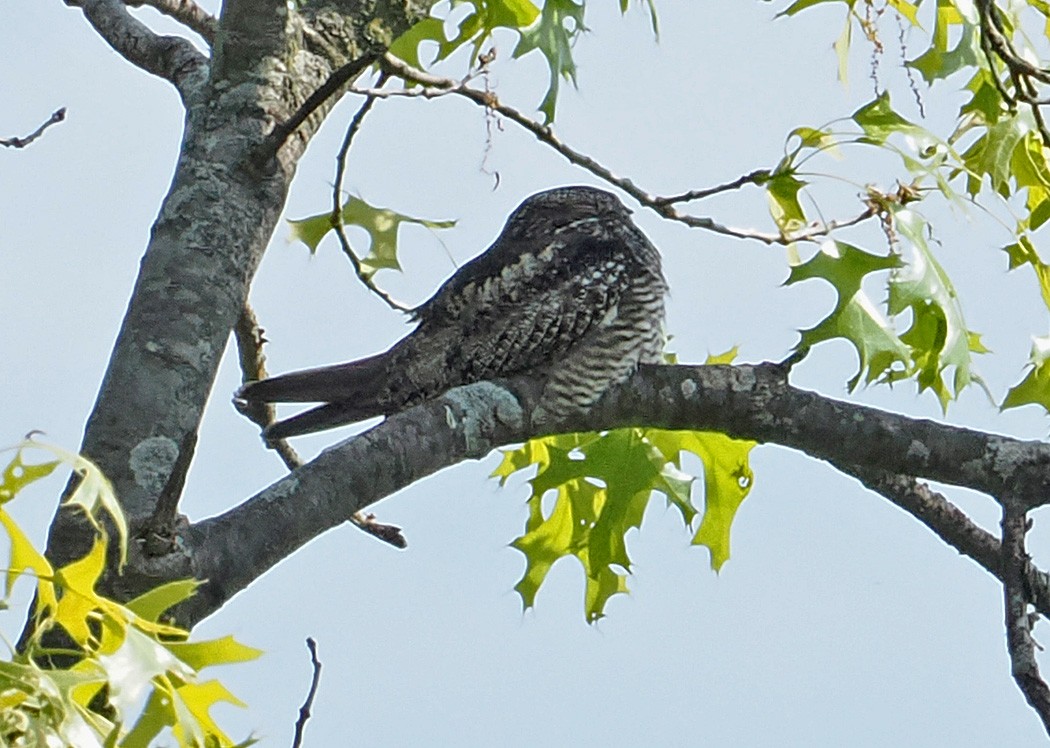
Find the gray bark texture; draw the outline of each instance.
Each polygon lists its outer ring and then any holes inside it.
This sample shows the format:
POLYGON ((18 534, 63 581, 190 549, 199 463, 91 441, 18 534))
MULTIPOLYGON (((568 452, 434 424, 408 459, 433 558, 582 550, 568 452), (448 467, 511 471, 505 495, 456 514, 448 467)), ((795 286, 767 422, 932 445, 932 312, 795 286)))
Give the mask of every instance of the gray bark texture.
MULTIPOLYGON (((177 512, 205 405, 230 334, 244 306, 250 282, 278 221, 298 159, 347 84, 429 9, 432 0, 331 0, 292 7, 283 1, 226 0, 219 19, 210 19, 186 1, 157 4, 213 42, 210 58, 183 39, 158 36, 130 16, 122 0, 73 1, 103 40, 130 62, 175 85, 186 107, 185 133, 175 175, 152 230, 135 288, 85 433, 82 451, 110 476, 134 533, 126 572, 108 579, 108 593, 126 599, 169 580, 191 577, 209 580, 177 613, 180 623, 194 625, 306 542, 391 493, 446 466, 486 456, 493 448, 538 436, 531 414, 542 405, 532 383, 515 381, 472 384, 391 417, 368 432, 338 444, 223 515, 189 524, 177 512)), ((926 478, 983 491, 1021 515, 1050 497, 1050 447, 841 402, 790 386, 788 366, 647 366, 587 414, 559 424, 560 430, 577 431, 633 426, 722 431, 730 436, 783 445, 824 460, 914 515, 943 539, 1007 584, 1015 597, 1050 615, 1050 587, 1045 574, 1032 567, 1017 541, 1009 548, 916 478, 926 478)), ((83 555, 90 536, 74 514, 60 511, 51 528, 47 553, 56 565, 83 555)))

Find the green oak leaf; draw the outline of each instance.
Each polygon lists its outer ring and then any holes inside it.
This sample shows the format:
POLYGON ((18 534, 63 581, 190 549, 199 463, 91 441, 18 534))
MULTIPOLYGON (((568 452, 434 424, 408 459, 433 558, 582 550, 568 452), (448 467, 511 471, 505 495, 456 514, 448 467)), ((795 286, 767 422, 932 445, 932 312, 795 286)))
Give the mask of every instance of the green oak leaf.
POLYGON ((122 568, 126 558, 128 530, 126 521, 111 483, 94 463, 81 456, 53 445, 27 438, 15 446, 16 456, 0 477, 0 506, 11 499, 14 495, 28 484, 49 474, 59 465, 64 464, 77 476, 75 487, 64 501, 63 506, 76 507, 83 511, 84 516, 100 535, 105 534, 101 521, 97 517, 98 509, 106 509, 118 533, 119 555, 119 564, 122 568), (37 465, 27 464, 22 459, 23 450, 40 450, 51 453, 57 460, 37 465))
MULTIPOLYGON (((400 269, 397 253, 398 231, 403 224, 416 224, 432 229, 450 228, 455 225, 455 221, 445 220, 431 220, 413 217, 385 208, 375 207, 356 197, 351 197, 343 204, 341 216, 344 224, 359 226, 367 232, 370 240, 369 253, 359 261, 366 277, 370 277, 383 268, 400 269)), ((334 229, 330 212, 290 221, 291 239, 302 241, 314 254, 323 238, 334 229)))
MULTIPOLYGON (((585 618, 592 623, 600 619, 611 596, 627 591, 626 576, 632 569, 626 546, 627 532, 640 528, 647 505, 654 494, 663 494, 668 507, 674 507, 690 529, 698 513, 690 494, 696 478, 681 471, 681 453, 695 453, 704 463, 705 510, 693 542, 710 548, 712 568, 718 569, 729 558, 729 530, 737 508, 749 490, 752 477, 747 455, 754 444, 711 433, 629 428, 602 433, 563 435, 533 440, 519 448, 505 451, 503 460, 493 473, 504 484, 510 475, 534 466, 537 472, 529 481, 528 516, 524 533, 510 544, 526 557, 526 571, 515 587, 526 609, 531 608, 550 569, 561 558, 572 556, 580 563, 586 576, 585 618), (553 497, 554 505, 544 512, 544 497, 553 497)), ((721 356, 728 359, 735 350, 721 356)))
MULTIPOLYGON (((704 508, 701 523, 693 538, 693 544, 708 547, 712 569, 717 572, 730 557, 730 530, 738 508, 750 491, 754 477, 749 462, 749 454, 756 442, 734 439, 716 432, 671 431, 651 429, 643 432, 645 437, 671 465, 680 466, 681 452, 690 452, 700 458, 704 467, 704 508)), ((691 524, 695 511, 686 520, 687 526, 691 524)))
POLYGON ((449 42, 445 34, 443 21, 435 17, 427 17, 417 22, 393 42, 389 48, 389 52, 415 68, 421 69, 425 67, 419 56, 419 46, 424 42, 434 42, 438 45, 439 59, 449 42))
MULTIPOLYGON (((894 225, 915 249, 915 257, 908 266, 894 272, 890 277, 888 307, 891 316, 910 310, 913 314, 911 327, 899 337, 910 348, 920 392, 930 388, 936 394, 943 410, 947 408, 947 403, 973 381, 980 381, 973 370, 971 354, 988 352, 977 335, 966 327, 961 305, 955 290, 943 268, 934 257, 927 240, 927 224, 919 214, 907 208, 898 206, 892 209, 894 225), (955 368, 950 385, 946 378, 948 368, 955 368)), ((911 373, 899 373, 892 376, 891 381, 903 378, 911 373)))
POLYGON ((705 360, 705 365, 727 365, 732 363, 736 358, 739 352, 739 345, 734 345, 732 348, 720 354, 709 354, 705 360))
POLYGON ((971 93, 971 98, 960 107, 959 116, 972 115, 978 122, 988 125, 995 123, 1000 117, 1007 114, 1007 110, 991 73, 980 67, 964 88, 971 93))
POLYGON ((451 0, 451 9, 466 5, 471 6, 472 10, 458 19, 456 34, 450 40, 445 34, 445 20, 435 17, 427 17, 416 23, 390 46, 390 52, 416 68, 424 68, 419 55, 419 45, 425 42, 434 42, 437 46, 436 62, 445 59, 460 48, 471 45, 471 65, 476 64, 482 46, 489 40, 496 29, 504 28, 519 32, 534 23, 541 11, 529 0, 451 0))
POLYGON ((804 226, 806 222, 806 217, 798 199, 798 193, 807 184, 786 171, 773 175, 765 184, 770 205, 770 212, 777 226, 783 234, 787 234, 804 226))
POLYGON ((838 79, 844 85, 848 83, 849 53, 852 41, 852 30, 853 26, 851 14, 847 13, 842 30, 833 44, 833 48, 836 54, 838 65, 837 67, 838 79))
MULTIPOLYGON (((972 196, 977 195, 981 188, 984 176, 988 176, 993 190, 1005 198, 1010 196, 1010 178, 1014 176, 1013 167, 1015 163, 1014 153, 1023 139, 1032 129, 1028 116, 1020 114, 1002 117, 988 128, 962 155, 963 163, 967 170, 967 191, 972 196)), ((1031 173, 1024 169, 1023 178, 1032 178, 1031 173)))
POLYGON ((546 125, 553 122, 560 81, 563 77, 576 85, 576 68, 572 56, 571 48, 577 37, 585 30, 584 19, 585 6, 570 0, 545 0, 539 21, 521 33, 521 38, 513 53, 513 58, 518 58, 534 50, 539 50, 547 60, 549 69, 549 86, 539 109, 544 116, 546 125))
POLYGON ((1008 172, 1013 176, 1018 188, 1041 188, 1043 195, 1050 184, 1050 162, 1042 145, 1040 135, 1034 130, 1029 130, 1013 150, 1008 172))
POLYGON ((1011 388, 1008 392, 1001 406, 1001 410, 1018 407, 1028 404, 1035 404, 1050 412, 1050 357, 1050 336, 1034 338, 1029 363, 1030 368, 1020 383, 1011 388))
POLYGON ((572 510, 574 494, 581 506, 585 507, 588 493, 593 503, 595 497, 602 489, 579 479, 575 484, 567 483, 558 489, 555 504, 549 515, 544 517, 541 505, 542 495, 533 494, 528 501, 529 517, 524 534, 512 542, 511 546, 522 552, 526 559, 526 569, 521 580, 515 586, 515 591, 521 596, 523 607, 527 609, 534 606, 536 596, 550 569, 556 561, 573 553, 577 533, 588 529, 588 513, 583 511, 577 522, 572 510))
POLYGON ((926 131, 903 117, 893 110, 888 92, 884 92, 873 101, 854 112, 851 118, 859 125, 866 135, 866 141, 876 145, 882 145, 894 134, 917 135, 925 135, 926 131))
POLYGON ((1036 275, 1044 303, 1050 310, 1050 266, 1043 262, 1030 238, 1026 235, 1021 235, 1016 243, 1003 247, 1009 258, 1009 270, 1013 270, 1024 265, 1031 265, 1036 275))
POLYGON ((520 34, 534 23, 541 13, 530 0, 457 0, 453 5, 471 4, 475 11, 464 17, 460 23, 457 35, 441 46, 437 59, 444 59, 461 46, 471 45, 471 65, 476 62, 482 47, 497 28, 512 29, 520 34))
POLYGON ((211 666, 244 662, 256 659, 262 655, 263 651, 237 642, 232 636, 228 635, 218 639, 203 641, 165 642, 165 646, 181 661, 198 671, 211 666))
POLYGON ((784 10, 779 12, 776 17, 788 16, 792 16, 808 8, 821 4, 825 4, 831 2, 836 2, 843 3, 851 9, 857 0, 795 0, 789 7, 784 10))
POLYGON ((887 0, 887 5, 895 10, 910 23, 914 26, 920 26, 917 15, 918 13, 918 8, 916 4, 911 3, 906 0, 887 0))
POLYGON ((938 8, 934 43, 922 55, 906 64, 919 72, 927 83, 932 83, 936 80, 944 79, 965 68, 977 67, 980 61, 980 44, 977 26, 964 23, 961 36, 955 48, 947 51, 949 25, 955 25, 954 18, 961 22, 961 18, 953 8, 943 6, 938 8))
POLYGON ((814 327, 801 331, 796 351, 836 338, 843 338, 855 347, 859 361, 858 371, 847 384, 852 392, 862 380, 867 383, 909 373, 914 369, 908 348, 895 332, 892 326, 880 313, 861 288, 864 277, 870 273, 900 268, 900 258, 893 254, 885 256, 875 255, 843 242, 828 241, 808 262, 793 266, 785 284, 789 285, 808 279, 819 278, 828 282, 835 288, 838 299, 832 312, 814 327))

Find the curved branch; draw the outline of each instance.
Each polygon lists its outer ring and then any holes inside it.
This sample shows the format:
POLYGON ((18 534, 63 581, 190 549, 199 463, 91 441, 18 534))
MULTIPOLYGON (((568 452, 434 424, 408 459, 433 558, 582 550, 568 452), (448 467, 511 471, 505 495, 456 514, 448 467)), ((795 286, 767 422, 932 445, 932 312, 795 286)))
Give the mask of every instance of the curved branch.
MULTIPOLYGON (((1007 580, 1002 560, 1002 543, 996 536, 974 523, 963 511, 944 496, 911 477, 857 466, 842 469, 856 478, 869 489, 883 496, 912 515, 953 548, 972 559, 1003 583, 1007 580)), ((1045 615, 1050 614, 1050 579, 1031 563, 1027 563, 1023 571, 1025 589, 1034 606, 1045 615)))
POLYGON ((148 6, 169 17, 181 23, 191 30, 197 33, 210 44, 214 43, 217 24, 217 19, 209 14, 193 0, 125 0, 127 5, 134 7, 148 6))
POLYGON ((251 156, 253 164, 258 168, 263 168, 277 153, 290 136, 316 111, 334 97, 338 97, 348 85, 353 80, 375 61, 377 55, 369 54, 352 60, 336 70, 310 95, 288 119, 278 124, 256 149, 251 156))
POLYGON ((208 61, 189 41, 180 37, 158 35, 131 15, 122 0, 69 0, 68 4, 80 7, 86 18, 96 31, 117 53, 136 66, 173 84, 185 101, 206 81, 208 61))
POLYGON ((857 225, 877 215, 877 207, 870 205, 857 215, 848 219, 816 222, 792 232, 766 232, 723 225, 709 217, 684 214, 675 207, 676 203, 697 200, 737 188, 749 183, 758 184, 768 180, 769 172, 758 170, 726 184, 669 197, 655 195, 644 190, 628 178, 619 176, 590 156, 575 149, 559 139, 550 126, 539 123, 516 109, 501 103, 493 92, 469 87, 469 79, 461 81, 439 77, 412 67, 388 52, 379 60, 382 70, 423 88, 402 91, 358 90, 353 92, 376 98, 402 96, 430 98, 451 94, 463 97, 487 110, 498 113, 532 134, 541 142, 549 146, 569 161, 628 194, 640 204, 652 210, 665 219, 726 236, 759 241, 768 245, 787 245, 795 242, 814 240, 839 229, 857 225))
MULTIPOLYGON (((675 429, 716 430, 732 436, 793 447, 848 472, 859 464, 870 470, 921 476, 982 491, 992 496, 1021 495, 1038 504, 1050 489, 1050 445, 1007 438, 838 401, 787 385, 785 368, 773 365, 751 366, 644 366, 629 383, 606 397, 591 413, 560 424, 567 431, 601 430, 636 425, 675 429)), ((190 624, 208 615, 274 564, 317 535, 348 520, 353 513, 438 470, 468 459, 480 459, 496 447, 542 435, 531 423, 531 415, 539 400, 534 386, 517 382, 507 385, 482 383, 452 390, 440 398, 391 417, 373 429, 330 448, 309 463, 227 513, 195 524, 185 540, 194 577, 210 580, 182 612, 190 624)), ((983 564, 988 557, 962 532, 955 539, 983 564)))

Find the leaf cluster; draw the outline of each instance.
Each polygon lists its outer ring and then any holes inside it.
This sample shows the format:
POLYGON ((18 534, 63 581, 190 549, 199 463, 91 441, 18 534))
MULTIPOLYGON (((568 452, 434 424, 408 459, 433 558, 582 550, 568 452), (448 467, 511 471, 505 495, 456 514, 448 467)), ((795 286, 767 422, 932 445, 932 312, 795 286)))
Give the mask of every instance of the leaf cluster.
POLYGON ((640 528, 651 499, 658 494, 675 510, 686 528, 692 529, 698 515, 700 519, 691 543, 709 548, 711 568, 717 572, 730 556, 730 527, 740 505, 750 490, 754 478, 747 458, 754 443, 734 440, 718 433, 629 428, 606 432, 559 435, 533 440, 518 448, 505 451, 501 463, 492 474, 504 485, 513 474, 535 467, 536 472, 529 480, 528 516, 524 533, 510 544, 526 557, 526 570, 515 587, 526 610, 535 604, 536 596, 553 564, 563 557, 574 557, 582 567, 586 578, 584 609, 586 621, 593 623, 602 618, 610 597, 627 591, 626 579, 633 566, 626 546, 629 530, 640 528), (682 471, 682 453, 697 455, 703 463, 703 510, 697 508, 691 495, 696 478, 682 471))
POLYGON ((123 605, 98 593, 95 588, 106 570, 110 549, 108 534, 99 514, 103 511, 118 533, 117 557, 125 559, 127 528, 109 481, 87 459, 28 439, 17 446, 0 479, 0 520, 10 544, 4 589, 4 609, 18 578, 28 574, 36 580, 36 597, 32 618, 32 633, 23 647, 0 662, 0 745, 145 748, 164 733, 178 746, 219 748, 236 745, 214 722, 209 710, 220 701, 243 706, 218 680, 201 677, 200 671, 211 666, 255 659, 262 653, 228 638, 191 643, 186 631, 164 620, 164 612, 193 595, 199 583, 192 579, 164 584, 123 605), (7 511, 7 504, 26 487, 65 464, 78 475, 78 484, 64 505, 78 508, 95 529, 95 540, 87 556, 56 569, 35 547, 7 511), (25 453, 32 450, 49 452, 54 459, 39 463, 26 462, 25 453), (56 633, 70 643, 69 648, 55 649, 56 633))
MULTIPOLYGON (((969 384, 980 380, 972 366, 972 354, 988 353, 977 334, 965 326, 962 304, 942 263, 935 257, 932 227, 914 203, 937 194, 964 216, 974 204, 991 211, 995 203, 1011 217, 1003 222, 1012 239, 1004 246, 1010 270, 1029 266, 1034 271, 1038 291, 1050 310, 1050 274, 1036 247, 1035 233, 1050 219, 1050 165, 1047 136, 1033 82, 1047 77, 1041 61, 1050 37, 1050 6, 1040 0, 1006 4, 938 0, 927 22, 932 30, 925 32, 920 11, 935 4, 897 0, 886 3, 921 41, 922 49, 906 63, 930 86, 961 78, 966 100, 959 106, 952 131, 941 137, 897 113, 885 92, 851 116, 852 133, 826 128, 799 128, 791 134, 797 145, 787 153, 767 187, 773 218, 784 232, 810 221, 798 197, 808 183, 800 169, 814 155, 852 144, 873 146, 897 155, 908 173, 906 186, 884 195, 870 186, 864 199, 886 226, 889 252, 870 252, 838 241, 824 246, 820 254, 792 268, 788 284, 817 276, 833 284, 839 297, 834 311, 814 328, 802 331, 800 349, 834 337, 846 338, 857 351, 861 366, 849 383, 851 390, 861 381, 891 383, 913 377, 921 390, 933 390, 943 408, 969 384), (885 303, 875 305, 861 286, 862 278, 879 270, 887 270, 885 303), (1038 34, 1030 33, 1032 17, 1043 18, 1038 34), (989 38, 1002 34, 1001 52, 989 38)), ((864 4, 851 0, 797 0, 779 14, 787 17, 817 6, 845 5, 847 26, 836 44, 843 79, 853 30, 859 28, 874 46, 882 43, 864 4)), ((1027 375, 1002 400, 1003 409, 1033 402, 1046 408, 1050 400, 1050 371, 1045 370, 1044 337, 1036 337, 1027 375)))
MULTIPOLYGON (((517 59, 535 51, 544 56, 549 72, 548 88, 538 108, 547 124, 554 122, 557 99, 561 81, 566 80, 576 85, 576 69, 571 50, 579 35, 585 31, 585 0, 544 0, 540 9, 530 0, 450 0, 447 16, 438 8, 435 15, 417 23, 390 47, 390 51, 416 68, 426 68, 420 56, 420 44, 430 43, 437 51, 430 63, 442 61, 461 48, 469 48, 471 67, 478 63, 483 48, 499 28, 517 35, 517 42, 511 57, 517 59), (450 23, 454 26, 451 35, 445 31, 450 23)), ((654 33, 659 30, 654 0, 646 0, 654 33)), ((626 13, 629 7, 629 0, 619 0, 621 12, 626 13)))

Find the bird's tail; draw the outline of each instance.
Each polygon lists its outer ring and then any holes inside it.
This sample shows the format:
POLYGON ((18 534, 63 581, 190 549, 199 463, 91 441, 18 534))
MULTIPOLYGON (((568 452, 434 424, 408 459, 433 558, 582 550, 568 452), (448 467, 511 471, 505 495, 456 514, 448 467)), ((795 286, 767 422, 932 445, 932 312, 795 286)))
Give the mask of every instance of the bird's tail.
POLYGON ((386 381, 386 354, 379 354, 358 361, 300 371, 246 384, 238 391, 236 398, 252 402, 318 402, 326 404, 270 426, 266 431, 267 438, 283 438, 317 431, 359 421, 384 413, 385 406, 379 402, 379 396, 386 381))

